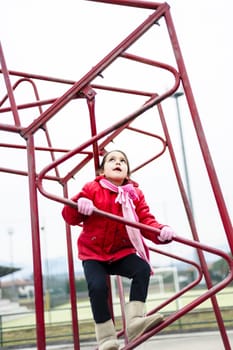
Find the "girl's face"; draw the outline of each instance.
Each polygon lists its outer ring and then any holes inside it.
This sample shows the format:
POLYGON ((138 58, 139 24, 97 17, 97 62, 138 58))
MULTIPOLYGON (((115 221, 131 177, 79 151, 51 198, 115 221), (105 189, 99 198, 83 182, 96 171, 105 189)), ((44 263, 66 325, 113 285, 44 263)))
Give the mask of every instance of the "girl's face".
POLYGON ((118 186, 122 185, 124 181, 128 174, 128 164, 127 160, 124 155, 120 152, 116 151, 112 151, 106 157, 103 169, 101 173, 103 175, 110 181, 114 184, 118 186))

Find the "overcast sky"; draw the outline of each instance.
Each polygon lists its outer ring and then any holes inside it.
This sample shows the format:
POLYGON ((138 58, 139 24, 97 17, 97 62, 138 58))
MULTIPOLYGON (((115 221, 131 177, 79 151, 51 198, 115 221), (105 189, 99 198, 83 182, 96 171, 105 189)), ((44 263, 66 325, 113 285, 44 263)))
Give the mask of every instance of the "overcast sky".
MULTIPOLYGON (((81 0, 40 0, 3 0, 1 4, 0 23, 0 37, 8 69, 18 71, 57 77, 77 81, 96 64, 150 14, 142 9, 132 9, 81 0)), ((233 4, 231 0, 216 1, 204 0, 170 0, 171 13, 198 109, 222 189, 230 214, 233 212, 232 185, 233 171, 232 158, 233 140, 232 136, 233 126, 232 106, 233 56, 232 36, 233 28, 232 16, 233 4)), ((27 179, 7 174, 0 174, 1 198, 0 243, 0 261, 8 264, 21 265, 31 261, 30 221, 28 207, 27 179)), ((201 241, 215 246, 225 242, 225 235, 216 210, 212 194, 209 194, 209 186, 194 138, 182 97, 180 102, 194 210, 201 241)), ((178 234, 190 238, 189 229, 173 177, 165 178, 171 169, 166 162, 160 161, 158 166, 149 166, 147 171, 134 176, 143 190, 154 213, 160 221, 169 223, 176 229, 178 234)), ((41 226, 45 227, 42 236, 43 255, 50 258, 65 255, 65 231, 60 213, 61 205, 40 197, 41 226)), ((72 119, 63 124, 59 119, 52 124, 55 143, 57 147, 71 147, 76 146, 89 137, 88 127, 83 120, 83 129, 80 135, 76 126, 72 127, 72 119)), ((166 63, 173 64, 174 59, 167 47, 166 41, 161 41, 162 36, 153 41, 153 37, 148 36, 143 43, 135 47, 136 51, 155 60, 163 58, 166 63)), ((139 71, 122 71, 120 66, 110 71, 106 78, 107 84, 113 77, 117 83, 123 77, 129 86, 137 88, 154 86, 154 81, 139 71)), ((8 150, 0 149, 0 159, 4 167, 25 168, 25 157, 8 150)), ((135 147, 130 147, 128 138, 115 146, 124 147, 133 163, 137 163, 149 147, 141 145, 135 156, 135 147)), ((166 108, 173 113, 173 132, 181 163, 180 148, 177 128, 175 103, 171 100, 166 108)), ((39 92, 43 98, 58 97, 66 91, 44 85, 39 92)), ((124 100, 124 107, 112 108, 110 116, 118 118, 124 112, 130 112, 135 101, 124 100)), ((86 180, 91 180, 93 173, 89 172, 80 176, 80 182, 73 184, 71 195, 79 190, 86 180)), ((0 132, 1 141, 24 143, 21 137, 0 132)), ((32 98, 31 88, 26 88, 17 95, 18 100, 26 102, 32 98)), ((157 87, 163 91, 169 88, 169 80, 165 76, 157 87)), ((111 101, 100 96, 99 109, 105 106, 109 109, 111 101)), ((99 129, 109 125, 108 109, 105 119, 100 121, 99 129)), ((74 230, 73 238, 75 243, 78 232, 74 230)), ((25 124, 31 118, 27 113, 25 124)), ((38 159, 39 166, 44 160, 38 159)), ((0 79, 1 87, 5 86, 0 79)), ((74 108, 71 113, 77 113, 74 108)))

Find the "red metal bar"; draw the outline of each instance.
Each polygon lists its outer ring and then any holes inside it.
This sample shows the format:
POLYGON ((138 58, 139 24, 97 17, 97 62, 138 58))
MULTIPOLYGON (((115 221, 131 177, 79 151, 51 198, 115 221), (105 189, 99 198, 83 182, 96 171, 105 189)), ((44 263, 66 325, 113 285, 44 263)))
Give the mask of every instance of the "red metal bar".
POLYGON ((116 276, 117 283, 119 294, 120 304, 121 308, 122 320, 122 324, 123 328, 122 331, 121 331, 117 333, 117 337, 120 337, 123 333, 124 335, 125 344, 129 343, 128 342, 128 338, 126 328, 126 324, 125 307, 125 299, 124 290, 122 282, 122 278, 120 276, 116 276))
MULTIPOLYGON (((176 176, 185 207, 189 221, 193 237, 196 241, 200 241, 195 223, 191 206, 183 184, 181 174, 180 174, 176 160, 175 154, 170 137, 168 129, 166 124, 165 117, 160 104, 158 107, 162 125, 167 140, 168 148, 173 166, 176 176)), ((210 278, 207 264, 202 250, 197 250, 197 252, 203 271, 208 288, 211 288, 212 286, 211 278, 210 278)), ((223 321, 216 297, 214 295, 211 299, 220 328, 222 329, 223 321)))
POLYGON ((8 124, 1 124, 0 122, 0 130, 9 132, 20 133, 22 129, 23 128, 15 126, 8 124))
MULTIPOLYGON (((136 340, 127 345, 123 349, 125 350, 132 349, 136 346, 144 342, 144 341, 152 336, 181 317, 186 313, 190 311, 203 302, 209 298, 213 299, 217 292, 226 287, 233 279, 233 259, 224 252, 212 247, 207 246, 195 241, 191 241, 180 237, 175 237, 174 240, 181 243, 194 247, 198 248, 199 251, 203 250, 220 256, 227 261, 229 268, 229 274, 223 281, 212 287, 195 300, 167 318, 163 323, 136 340)), ((145 230, 156 232, 160 231, 159 230, 145 225, 133 222, 133 223, 118 216, 95 209, 94 212, 99 215, 108 217, 110 219, 115 220, 134 227, 145 230)), ((231 346, 223 322, 221 323, 217 317, 222 337, 223 342, 226 350, 231 350, 231 346)), ((216 314, 218 311, 216 308, 215 310, 216 314)), ((212 305, 216 307, 215 303, 212 305)), ((216 316, 218 317, 218 313, 216 316)))
POLYGON ((113 5, 118 5, 134 7, 141 8, 149 9, 153 9, 153 10, 157 9, 162 5, 165 3, 160 3, 151 1, 143 0, 87 0, 87 1, 107 3, 113 5))
MULTIPOLYGON (((176 241, 186 245, 191 246, 197 250, 201 265, 201 271, 198 265, 199 276, 191 285, 198 283, 203 270, 206 281, 208 291, 188 305, 167 318, 162 324, 128 345, 124 349, 132 349, 207 299, 211 299, 221 333, 225 349, 230 350, 230 346, 216 298, 216 293, 227 286, 233 280, 233 260, 222 251, 200 244, 193 216, 181 178, 160 102, 173 94, 177 90, 181 79, 207 170, 218 207, 231 249, 233 251, 233 238, 232 227, 215 171, 193 96, 173 23, 169 11, 169 6, 165 3, 160 3, 142 0, 88 0, 91 1, 156 10, 124 40, 81 79, 77 82, 16 72, 7 71, 2 49, 0 53, 0 59, 2 63, 2 68, 8 93, 3 99, 0 105, 9 97, 11 108, 1 108, 0 113, 13 111, 16 126, 0 124, 0 130, 18 133, 27 139, 28 172, 0 168, 0 171, 29 176, 29 187, 31 207, 31 215, 34 273, 36 291, 37 342, 39 350, 45 350, 45 335, 43 313, 43 285, 42 287, 39 235, 37 191, 37 187, 43 195, 53 200, 76 207, 76 204, 67 199, 67 181, 93 158, 96 169, 98 165, 98 155, 111 140, 125 129, 143 133, 148 136, 156 137, 156 135, 147 133, 130 127, 130 123, 154 106, 158 105, 159 114, 165 135, 166 142, 161 138, 164 147, 161 153, 144 162, 133 171, 135 171, 154 160, 168 148, 190 225, 194 239, 194 241, 185 240, 179 237, 175 238, 176 241), (133 60, 143 64, 147 64, 168 70, 173 74, 175 82, 169 91, 159 96, 155 93, 151 93, 114 87, 108 87, 90 83, 118 58, 133 60), (85 97, 88 101, 92 137, 74 150, 66 151, 64 156, 55 161, 53 150, 46 124, 65 104, 78 97, 85 97), (126 117, 97 134, 94 106, 94 98, 88 94, 94 88, 143 96, 148 96, 149 100, 141 107, 126 117), (174 67, 145 58, 124 52, 163 16, 164 15, 178 67, 178 72, 174 67), (41 101, 33 84, 37 102, 16 106, 8 74, 23 76, 23 81, 26 77, 73 85, 61 98, 41 101), (213 288, 202 250, 218 255, 227 261, 229 268, 229 275, 220 283, 213 288), (35 149, 32 134, 40 129, 44 129, 49 147, 43 150, 50 151, 52 163, 47 166, 36 177, 35 164, 35 149), (30 108, 35 106, 39 107, 39 117, 23 130, 19 126, 18 109, 30 108), (63 179, 59 178, 58 166, 78 153, 87 153, 85 159, 72 169, 63 179), (46 192, 41 184, 44 179, 59 181, 64 187, 64 198, 46 192), (43 113, 41 106, 48 103, 53 104, 43 113), (45 175, 53 168, 56 172, 56 177, 45 175), (93 146, 93 153, 84 150, 89 146, 93 146), (107 136, 103 142, 98 145, 98 141, 107 136)), ((68 227, 67 231, 67 247, 71 293, 72 316, 75 350, 79 350, 78 324, 76 304, 72 249, 70 238, 70 232, 68 227)), ((108 213, 102 212, 96 209, 96 213, 135 227, 151 230, 156 234, 160 231, 141 224, 131 222, 108 213)), ((159 308, 174 300, 187 290, 189 286, 162 304, 159 308)), ((18 80, 15 86, 22 82, 18 80)), ((21 148, 16 144, 14 148, 21 148)), ((123 293, 121 287, 119 293, 123 293)))
MULTIPOLYGON (((21 72, 12 70, 8 70, 9 75, 21 77, 30 79, 39 80, 50 82, 73 85, 75 82, 74 80, 57 78, 55 77, 50 77, 42 75, 35 74, 33 73, 21 72)), ((3 71, 4 70, 0 69, 0 73, 3 73, 3 71)))
POLYGON ((82 78, 69 89, 63 96, 56 100, 52 106, 51 106, 36 119, 29 127, 24 129, 23 135, 25 138, 29 134, 34 133, 40 126, 44 124, 62 108, 70 101, 74 98, 75 95, 83 89, 87 85, 105 69, 130 46, 148 30, 164 13, 167 9, 169 5, 165 4, 160 7, 158 11, 157 11, 151 15, 140 25, 124 40, 114 49, 102 60, 94 67, 82 78))
MULTIPOLYGON (((168 11, 165 15, 167 26, 177 63, 183 84, 184 89, 189 107, 193 123, 199 143, 200 147, 209 177, 212 188, 225 231, 232 254, 233 254, 233 229, 231 221, 225 203, 220 186, 215 169, 202 126, 199 115, 196 105, 187 73, 180 48, 171 16, 168 11)), ((222 339, 226 349, 230 349, 230 346, 217 300, 214 295, 211 299, 219 327, 222 337, 222 339)), ((212 284, 208 276, 206 263, 203 257, 202 262, 205 268, 204 272, 208 287, 212 284)))
POLYGON ((37 350, 43 350, 46 348, 45 335, 44 304, 43 295, 42 267, 41 260, 40 233, 39 224, 38 217, 39 219, 38 204, 36 183, 35 164, 34 143, 33 136, 30 136, 27 141, 28 168, 29 190, 30 201, 31 219, 32 248, 33 252, 33 260, 34 282, 35 298, 36 320, 37 344, 37 350))
MULTIPOLYGON (((24 110, 28 108, 38 107, 39 106, 43 106, 48 104, 52 105, 51 104, 55 102, 56 98, 52 98, 54 99, 49 99, 40 101, 32 102, 30 103, 17 105, 17 109, 20 110, 24 110)), ((3 107, 5 108, 0 108, 0 113, 12 112, 12 108, 10 107, 3 107)))
MULTIPOLYGON (((169 298, 152 310, 150 310, 146 315, 150 315, 157 312, 177 299, 185 293, 199 284, 202 278, 202 271, 200 266, 195 262, 170 253, 168 253, 159 249, 156 249, 152 247, 149 247, 150 251, 157 252, 155 253, 160 254, 183 262, 194 266, 198 272, 196 279, 169 298)), ((125 305, 123 296, 121 296, 121 293, 125 293, 124 292, 120 283, 121 278, 119 276, 118 280, 119 292, 120 296, 122 313, 123 323, 123 330, 119 331, 117 335, 119 337, 126 333, 125 326, 125 305)), ((126 343, 128 343, 127 340, 126 338, 126 343)))
MULTIPOLYGON (((43 189, 42 184, 42 180, 46 173, 74 155, 82 151, 87 147, 91 145, 103 137, 115 130, 120 129, 128 124, 132 121, 137 117, 142 114, 146 111, 162 101, 169 96, 178 88, 179 84, 178 76, 176 76, 175 83, 171 89, 164 93, 160 95, 156 94, 149 99, 145 104, 129 115, 101 132, 82 144, 82 145, 69 152, 63 157, 55 161, 42 170, 38 177, 38 186, 42 194, 49 198, 54 198, 52 199, 57 201, 62 202, 61 198, 51 195, 43 189)), ((174 75, 176 75, 176 71, 174 69, 174 75)))
POLYGON ((228 241, 232 253, 233 255, 233 227, 231 221, 224 199, 215 169, 209 149, 198 111, 192 91, 191 86, 184 62, 181 50, 178 41, 175 29, 171 15, 168 10, 165 15, 167 26, 177 63, 183 84, 184 91, 186 96, 192 118, 193 123, 199 143, 207 171, 218 208, 226 234, 228 241))
MULTIPOLYGON (((73 338, 74 346, 74 350, 78 350, 80 349, 79 328, 78 321, 77 304, 76 289, 75 280, 75 276, 73 258, 72 242, 71 237, 71 231, 70 226, 66 224, 66 237, 67 245, 68 267, 69 275, 70 297, 71 304, 72 320, 73 338)), ((67 186, 65 184, 64 189, 64 197, 68 196, 67 186)))
POLYGON ((19 127, 20 126, 20 122, 18 113, 14 96, 13 91, 11 85, 9 74, 8 72, 6 63, 3 52, 1 42, 0 43, 0 62, 2 69, 3 74, 7 90, 9 97, 10 102, 12 109, 13 116, 14 118, 15 126, 19 127))
MULTIPOLYGON (((94 136, 97 134, 96 120, 95 115, 95 96, 96 94, 94 90, 90 87, 88 87, 87 92, 87 93, 85 91, 83 92, 87 94, 87 101, 89 111, 90 121, 91 135, 94 136)), ((94 165, 95 171, 97 171, 99 167, 99 151, 97 142, 94 142, 92 146, 93 147, 93 151, 94 165)))
MULTIPOLYGON (((221 282, 216 285, 206 292, 204 293, 189 304, 185 306, 178 311, 171 315, 166 318, 163 323, 158 326, 154 329, 145 334, 141 337, 133 341, 122 349, 127 350, 132 349, 141 344, 154 335, 181 317, 188 312, 192 310, 197 306, 203 302, 223 289, 232 282, 233 278, 233 260, 226 254, 220 251, 206 246, 197 242, 181 239, 177 237, 179 241, 190 246, 190 245, 199 249, 204 249, 202 250, 208 251, 223 257, 227 262, 229 266, 229 273, 227 277, 221 282)), ((226 333, 223 339, 224 347, 227 350, 231 350, 231 346, 227 335, 226 333)))

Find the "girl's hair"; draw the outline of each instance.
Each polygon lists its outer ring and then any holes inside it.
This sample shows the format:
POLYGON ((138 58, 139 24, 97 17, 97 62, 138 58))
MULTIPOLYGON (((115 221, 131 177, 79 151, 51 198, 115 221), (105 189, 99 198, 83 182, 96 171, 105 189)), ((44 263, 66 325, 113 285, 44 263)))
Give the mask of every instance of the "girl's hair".
POLYGON ((130 168, 129 161, 127 156, 123 151, 119 150, 112 150, 110 151, 105 153, 105 155, 104 155, 98 170, 97 173, 98 174, 99 174, 104 170, 104 166, 106 161, 107 156, 113 152, 117 152, 121 153, 124 157, 126 161, 127 167, 127 176, 130 177, 130 168))

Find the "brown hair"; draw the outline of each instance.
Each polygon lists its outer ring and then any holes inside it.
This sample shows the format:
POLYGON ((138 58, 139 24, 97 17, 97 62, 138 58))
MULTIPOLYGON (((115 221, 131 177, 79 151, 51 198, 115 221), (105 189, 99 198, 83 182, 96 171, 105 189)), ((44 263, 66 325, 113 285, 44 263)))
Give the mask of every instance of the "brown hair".
POLYGON ((101 162, 99 168, 97 172, 97 174, 99 174, 104 170, 104 166, 106 161, 107 156, 113 152, 117 152, 121 153, 124 157, 126 161, 127 165, 127 176, 130 177, 130 168, 129 161, 127 156, 123 151, 119 150, 112 150, 110 151, 105 153, 101 162))

